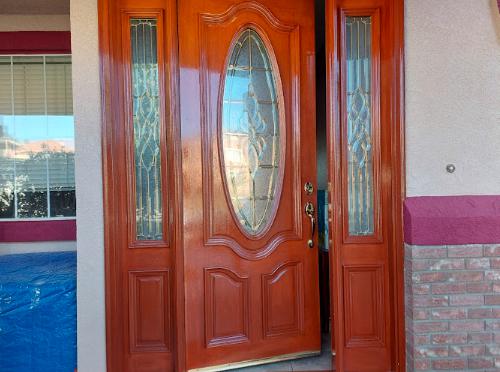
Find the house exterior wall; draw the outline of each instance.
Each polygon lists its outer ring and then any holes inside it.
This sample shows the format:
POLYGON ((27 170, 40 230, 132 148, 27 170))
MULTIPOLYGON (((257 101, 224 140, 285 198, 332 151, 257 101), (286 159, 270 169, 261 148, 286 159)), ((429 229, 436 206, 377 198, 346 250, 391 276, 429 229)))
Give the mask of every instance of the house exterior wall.
MULTIPOLYGON (((500 158, 498 154, 498 139, 500 135, 500 114, 498 110, 500 93, 500 21, 495 0, 406 0, 406 90, 407 192, 409 196, 464 194, 499 194, 500 174, 500 158), (453 175, 444 171, 447 163, 454 163, 458 169, 453 175)), ((77 227, 78 265, 78 360, 79 372, 100 372, 106 370, 104 281, 103 207, 102 203, 100 98, 97 12, 97 0, 71 0, 71 18, 76 136, 76 172, 78 215, 77 227)), ((413 244, 407 248, 407 285, 420 286, 420 271, 431 272, 430 279, 446 267, 436 261, 452 259, 459 262, 455 272, 465 278, 472 272, 481 272, 474 280, 463 280, 458 287, 464 289, 464 300, 470 299, 472 303, 460 305, 454 301, 448 312, 436 305, 425 312, 427 319, 413 319, 420 309, 407 308, 407 321, 414 334, 416 325, 434 320, 433 317, 458 317, 459 319, 437 319, 446 332, 459 321, 472 329, 463 331, 469 340, 473 333, 491 334, 492 339, 482 340, 477 349, 468 349, 474 362, 480 363, 484 356, 487 364, 497 363, 497 355, 493 356, 491 346, 500 340, 495 340, 491 328, 498 321, 487 317, 493 317, 493 306, 485 302, 497 300, 494 284, 484 284, 498 258, 488 255, 496 244, 471 246, 464 243, 462 248, 444 244, 431 247, 444 257, 429 257, 417 256, 426 249, 418 244, 413 244), (480 294, 468 292, 477 282, 486 285, 488 290, 480 294), (463 257, 448 257, 451 251, 463 251, 463 257), (474 314, 480 315, 484 309, 487 314, 482 319, 468 318, 474 314), (428 270, 423 270, 427 260, 438 260, 429 262, 428 270), (474 265, 485 266, 474 269, 474 265)), ((425 283, 430 292, 419 294, 409 287, 407 294, 422 296, 432 299, 442 294, 432 293, 433 287, 450 286, 444 296, 457 296, 450 281, 425 283)), ((448 355, 463 349, 465 343, 455 342, 446 345, 448 355)), ((418 347, 435 348, 434 344, 427 343, 418 347)), ((409 353, 415 358, 414 352, 420 351, 411 349, 409 353)), ((427 329, 425 333, 442 331, 427 329)), ((409 304, 416 305, 412 299, 409 304)))
POLYGON ((105 313, 104 281, 105 279, 104 260, 102 182, 101 127, 98 34, 97 0, 71 0, 71 18, 73 69, 73 91, 76 145, 75 170, 77 194, 77 263, 78 267, 77 282, 78 372, 101 372, 106 370, 105 313))
POLYGON ((406 0, 406 144, 407 196, 405 215, 405 272, 407 352, 407 371, 467 370, 498 371, 500 367, 500 257, 500 195, 500 158, 498 148, 500 133, 500 16, 496 0, 406 0), (446 171, 446 164, 454 164, 457 170, 451 174, 446 171), (434 198, 412 197, 438 195, 434 198), (463 195, 459 197, 445 197, 449 195, 463 195))
POLYGON ((432 195, 443 195, 500 194, 500 158, 498 148, 500 129, 500 17, 496 0, 406 0, 405 32, 406 44, 406 124, 407 196, 432 195), (445 169, 450 162, 456 165, 456 172, 450 175, 445 169))

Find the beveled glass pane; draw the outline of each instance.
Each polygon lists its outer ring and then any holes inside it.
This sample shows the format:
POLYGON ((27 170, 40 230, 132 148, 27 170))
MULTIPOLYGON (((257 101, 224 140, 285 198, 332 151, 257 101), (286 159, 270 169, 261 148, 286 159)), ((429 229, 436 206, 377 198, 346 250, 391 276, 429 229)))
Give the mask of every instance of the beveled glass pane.
POLYGON ((161 170, 160 137, 160 106, 157 46, 157 19, 131 19, 130 24, 132 59, 132 83, 134 147, 136 190, 136 236, 138 240, 163 240, 162 225, 162 193, 161 170))
POLYGON ((371 17, 346 17, 346 81, 347 125, 348 167, 347 171, 348 189, 349 234, 356 236, 366 236, 374 233, 374 198, 373 181, 372 110, 371 103, 372 93, 371 89, 372 49, 371 43, 372 33, 372 26, 371 17))
POLYGON ((268 226, 277 199, 276 194, 281 165, 280 152, 280 110, 277 93, 276 78, 266 46, 257 32, 249 28, 243 32, 230 53, 230 57, 226 71, 222 109, 222 134, 223 160, 228 192, 238 221, 246 232, 256 236, 268 226))

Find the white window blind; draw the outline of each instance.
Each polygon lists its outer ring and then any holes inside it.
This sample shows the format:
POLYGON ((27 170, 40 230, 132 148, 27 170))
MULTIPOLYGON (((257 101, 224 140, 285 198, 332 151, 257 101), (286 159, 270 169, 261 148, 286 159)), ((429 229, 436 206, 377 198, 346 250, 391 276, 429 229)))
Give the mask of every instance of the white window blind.
POLYGON ((74 128, 72 107, 71 56, 0 56, 0 218, 29 218, 64 217, 75 216, 74 145, 74 128))

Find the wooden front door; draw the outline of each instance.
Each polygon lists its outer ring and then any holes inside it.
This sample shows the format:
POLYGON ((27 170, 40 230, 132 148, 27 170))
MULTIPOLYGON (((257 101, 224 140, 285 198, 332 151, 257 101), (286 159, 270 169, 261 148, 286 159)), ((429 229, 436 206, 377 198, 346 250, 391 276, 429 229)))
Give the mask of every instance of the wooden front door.
POLYGON ((332 243, 331 265, 332 269, 332 291, 337 371, 393 371, 404 370, 404 330, 402 318, 404 311, 401 218, 404 184, 401 179, 403 138, 402 119, 402 28, 403 0, 326 0, 327 55, 329 174, 331 187, 332 243))
POLYGON ((305 213, 305 206, 316 207, 315 112, 314 3, 309 0, 264 0, 252 1, 222 0, 214 1, 184 0, 179 3, 179 52, 183 171, 185 315, 186 337, 186 366, 189 371, 210 367, 217 372, 236 363, 292 358, 320 352, 318 261, 314 235, 315 212, 305 213))

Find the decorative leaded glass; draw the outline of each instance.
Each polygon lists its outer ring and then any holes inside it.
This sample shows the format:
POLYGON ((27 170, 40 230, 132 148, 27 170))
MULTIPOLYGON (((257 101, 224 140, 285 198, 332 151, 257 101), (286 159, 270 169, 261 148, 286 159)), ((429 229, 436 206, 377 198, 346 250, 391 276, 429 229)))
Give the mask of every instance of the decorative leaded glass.
POLYGON ((372 126, 371 87, 372 49, 371 41, 372 33, 372 26, 371 17, 362 17, 356 16, 346 18, 346 85, 347 97, 348 175, 348 201, 349 235, 360 236, 371 235, 374 231, 374 211, 372 126))
POLYGON ((231 52, 226 72, 222 110, 222 141, 224 170, 230 199, 239 223, 248 234, 257 235, 269 225, 277 198, 276 192, 279 179, 281 162, 280 149, 280 104, 276 87, 276 75, 264 42, 256 31, 250 28, 243 31, 231 52))
POLYGON ((157 19, 131 19, 130 23, 132 63, 133 126, 134 132, 134 148, 136 191, 136 235, 138 240, 162 240, 162 193, 161 170, 160 137, 160 105, 157 48, 157 19))

